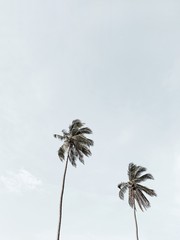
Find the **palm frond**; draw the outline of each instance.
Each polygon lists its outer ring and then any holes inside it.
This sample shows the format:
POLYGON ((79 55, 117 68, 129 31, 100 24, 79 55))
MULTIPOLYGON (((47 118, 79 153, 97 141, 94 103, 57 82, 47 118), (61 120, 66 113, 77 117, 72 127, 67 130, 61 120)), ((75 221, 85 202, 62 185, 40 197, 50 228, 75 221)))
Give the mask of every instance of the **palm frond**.
POLYGON ((137 166, 136 165, 136 169, 134 178, 136 179, 136 178, 140 177, 141 174, 147 170, 145 167, 137 166))
POLYGON ((77 156, 80 162, 84 164, 84 156, 82 152, 78 150, 80 149, 76 148, 76 146, 75 146, 77 154, 77 156))
POLYGON ((135 200, 138 204, 139 208, 143 211, 144 211, 143 206, 142 198, 137 194, 137 191, 136 193, 135 200))
POLYGON ((86 138, 86 145, 90 146, 89 147, 94 145, 94 141, 92 139, 86 138))
POLYGON ((74 147, 70 147, 69 154, 69 160, 74 167, 76 167, 76 165, 77 153, 74 147))
POLYGON ((71 125, 69 127, 69 131, 72 132, 73 130, 77 130, 76 131, 84 125, 85 124, 80 121, 82 120, 77 119, 75 120, 73 120, 71 125))
POLYGON ((134 190, 131 188, 129 188, 129 193, 128 202, 131 208, 132 207, 133 209, 134 203, 134 190))
POLYGON ((59 148, 58 153, 58 155, 61 161, 63 161, 65 158, 65 154, 69 146, 69 144, 65 141, 63 145, 59 148))
POLYGON ((92 130, 90 128, 86 127, 82 128, 81 128, 77 131, 77 135, 80 134, 92 134, 92 130))
POLYGON ((65 137, 58 134, 54 134, 53 136, 56 138, 60 139, 61 140, 65 139, 63 138, 65 137))
POLYGON ((63 128, 62 132, 64 136, 64 137, 69 135, 69 133, 64 129, 63 128))
POLYGON ((145 181, 149 179, 153 180, 154 179, 152 175, 148 173, 146 174, 145 174, 135 180, 136 183, 141 183, 139 182, 145 181))
POLYGON ((157 196, 157 195, 154 190, 146 187, 139 184, 137 184, 137 188, 142 191, 144 191, 147 195, 152 196, 157 196))
POLYGON ((89 148, 86 146, 82 144, 80 144, 79 143, 78 150, 84 154, 84 155, 88 157, 91 156, 91 152, 89 148))
POLYGON ((150 207, 150 202, 149 201, 143 193, 138 189, 136 191, 136 196, 135 194, 136 197, 135 198, 139 206, 142 211, 145 209, 145 210, 150 207))
POLYGON ((85 137, 83 134, 78 134, 80 135, 76 135, 72 137, 73 140, 79 143, 89 146, 93 146, 94 143, 93 140, 90 139, 85 137))
POLYGON ((128 173, 129 179, 131 182, 134 178, 136 171, 136 165, 132 163, 130 163, 128 167, 128 173))
POLYGON ((118 187, 120 190, 119 191, 119 195, 120 199, 124 200, 124 195, 128 187, 128 183, 125 183, 123 182, 119 184, 118 187))

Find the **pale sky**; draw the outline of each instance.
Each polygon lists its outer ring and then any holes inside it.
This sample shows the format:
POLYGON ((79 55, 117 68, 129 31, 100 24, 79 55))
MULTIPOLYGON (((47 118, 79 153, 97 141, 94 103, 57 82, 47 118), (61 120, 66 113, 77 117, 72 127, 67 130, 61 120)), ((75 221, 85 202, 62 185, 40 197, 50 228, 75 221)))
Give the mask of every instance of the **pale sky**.
POLYGON ((78 163, 77 169, 69 165, 64 198, 62 230, 62 240, 124 240, 135 239, 135 227, 132 210, 128 204, 127 198, 123 201, 119 199, 117 185, 123 181, 127 181, 127 169, 130 162, 143 166, 154 176, 155 180, 144 182, 144 185, 154 189, 158 195, 157 199, 149 197, 152 207, 145 212, 137 211, 140 239, 147 240, 179 240, 180 232, 180 89, 180 0, 153 0, 149 1, 137 0, 65 0, 1 0, 0 7, 0 127, 0 240, 51 240, 56 239, 58 219, 59 200, 64 164, 58 159, 57 152, 61 142, 52 137, 54 133, 61 133, 61 129, 67 129, 72 120, 79 118, 94 131, 92 137, 95 144, 92 150, 92 157, 85 159, 85 165, 78 163))

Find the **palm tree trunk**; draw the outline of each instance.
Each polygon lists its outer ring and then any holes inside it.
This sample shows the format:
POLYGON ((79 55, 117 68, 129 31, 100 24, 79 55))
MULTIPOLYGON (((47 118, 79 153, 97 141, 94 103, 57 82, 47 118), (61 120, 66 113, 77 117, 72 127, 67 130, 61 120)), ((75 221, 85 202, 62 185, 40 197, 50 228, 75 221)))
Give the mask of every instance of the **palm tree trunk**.
POLYGON ((134 208, 133 206, 134 212, 134 216, 136 228, 136 234, 137 240, 139 240, 138 231, 138 226, 137 221, 136 212, 135 199, 134 201, 134 208))
POLYGON ((60 238, 61 223, 62 217, 62 210, 63 198, 64 192, 65 182, 67 169, 68 165, 69 155, 68 153, 65 166, 63 178, 62 187, 60 198, 60 202, 59 213, 59 220, 58 227, 57 240, 61 239, 60 238))

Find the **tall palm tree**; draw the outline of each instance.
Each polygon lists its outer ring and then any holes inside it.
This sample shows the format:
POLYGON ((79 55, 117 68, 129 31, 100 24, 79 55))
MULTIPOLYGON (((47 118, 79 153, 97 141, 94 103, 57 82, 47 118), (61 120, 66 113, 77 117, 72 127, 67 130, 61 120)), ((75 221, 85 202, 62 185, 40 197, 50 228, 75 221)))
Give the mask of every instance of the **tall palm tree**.
POLYGON ((60 234, 62 217, 62 208, 64 191, 66 175, 68 164, 69 161, 75 168, 78 158, 80 162, 84 163, 84 155, 88 157, 91 155, 90 146, 93 146, 93 141, 85 136, 85 134, 90 134, 92 133, 91 129, 87 127, 82 127, 85 125, 79 119, 75 119, 69 127, 69 131, 63 130, 62 131, 63 135, 55 134, 54 133, 54 137, 59 139, 63 141, 63 143, 61 147, 60 147, 58 151, 58 155, 61 161, 63 161, 66 159, 65 167, 63 176, 62 187, 60 198, 59 217, 57 240, 61 239, 60 238, 60 234))
POLYGON ((129 181, 127 182, 123 182, 118 185, 119 190, 120 188, 119 195, 120 199, 124 200, 124 195, 128 188, 129 196, 128 200, 130 207, 132 207, 134 211, 134 216, 136 228, 136 234, 137 240, 139 240, 138 231, 138 227, 136 213, 136 202, 142 211, 148 209, 146 208, 150 207, 150 203, 148 199, 146 198, 145 194, 149 195, 150 196, 157 196, 154 190, 146 187, 140 184, 138 184, 142 182, 149 179, 154 179, 152 175, 148 173, 142 175, 147 169, 143 167, 130 163, 128 169, 128 175, 129 181))

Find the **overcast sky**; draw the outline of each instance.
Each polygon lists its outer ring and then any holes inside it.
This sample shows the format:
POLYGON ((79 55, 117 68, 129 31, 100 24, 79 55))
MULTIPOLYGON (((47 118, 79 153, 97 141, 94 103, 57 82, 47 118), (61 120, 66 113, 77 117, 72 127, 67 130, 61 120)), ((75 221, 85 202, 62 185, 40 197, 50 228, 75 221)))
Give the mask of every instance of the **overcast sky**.
POLYGON ((0 5, 0 155, 0 240, 56 240, 60 190, 64 164, 58 159, 57 151, 62 142, 52 137, 54 133, 61 133, 61 129, 67 129, 72 120, 79 118, 94 131, 91 138, 96 142, 92 150, 92 157, 85 159, 85 165, 79 163, 76 169, 69 165, 64 200, 62 231, 62 240, 124 240, 135 239, 135 227, 132 210, 129 206, 127 200, 121 201, 118 196, 117 184, 127 180, 127 169, 130 162, 144 166, 156 179, 143 184, 152 188, 158 193, 158 198, 149 198, 152 207, 145 212, 137 211, 140 239, 147 240, 179 240, 180 230, 180 94, 180 0, 153 0, 149 1, 137 0, 50 0, 1 0, 0 5))

